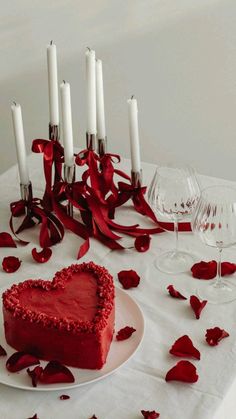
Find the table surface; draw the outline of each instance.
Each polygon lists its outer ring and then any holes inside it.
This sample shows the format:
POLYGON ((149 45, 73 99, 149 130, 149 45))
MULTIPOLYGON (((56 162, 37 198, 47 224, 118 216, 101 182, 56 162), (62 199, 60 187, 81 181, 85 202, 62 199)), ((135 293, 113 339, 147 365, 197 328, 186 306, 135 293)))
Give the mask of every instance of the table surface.
MULTIPOLYGON (((196 292, 196 286, 206 287, 206 282, 192 278, 189 272, 176 275, 169 275, 159 272, 154 265, 155 257, 162 252, 173 247, 173 234, 167 232, 153 237, 149 251, 141 254, 130 248, 121 252, 111 251, 93 239, 91 241, 91 248, 82 261, 91 260, 108 268, 114 276, 116 286, 120 286, 117 279, 117 273, 123 269, 135 269, 142 279, 138 288, 129 290, 129 295, 137 301, 144 314, 146 325, 143 343, 133 358, 112 375, 99 382, 68 391, 71 399, 64 401, 59 400, 60 392, 34 392, 19 390, 0 385, 0 417, 6 419, 26 419, 37 413, 40 419, 68 418, 88 419, 94 414, 100 419, 141 419, 141 409, 159 411, 161 419, 212 419, 216 415, 236 377, 236 302, 217 306, 208 304, 202 313, 201 319, 196 321, 188 301, 180 301, 170 298, 165 289, 171 283, 188 297, 196 292), (186 384, 175 382, 165 383, 165 373, 180 359, 172 357, 168 352, 174 341, 184 334, 188 334, 201 353, 201 361, 192 361, 197 367, 199 378, 196 384, 186 384), (216 326, 223 327, 231 336, 216 347, 209 347, 204 341, 205 329, 216 326)), ((9 248, 1 248, 0 252, 1 260, 4 256, 13 255, 18 256, 22 261, 22 267, 15 274, 7 274, 2 271, 0 275, 2 288, 29 278, 51 279, 57 270, 76 262, 76 255, 82 240, 68 231, 62 243, 53 247, 53 257, 45 264, 36 264, 31 257, 31 249, 39 244, 36 230, 32 229, 21 236, 30 239, 30 243, 27 247, 9 248)), ((17 168, 15 166, 0 176, 0 231, 9 231, 9 203, 19 198, 19 189, 17 168)), ((194 254, 195 261, 216 259, 215 250, 204 246, 192 233, 180 233, 180 247, 194 254)), ((42 196, 43 190, 42 162, 40 155, 31 155, 29 159, 29 167, 35 196, 42 196)), ((118 211, 117 218, 127 224, 137 222, 144 226, 152 225, 145 218, 137 214, 128 206, 118 211)), ((148 184, 154 172, 154 165, 143 164, 144 183, 148 184)), ((223 259, 236 262, 235 247, 225 250, 223 259)), ((213 178, 200 177, 203 186, 224 182, 213 178)), ((120 166, 129 171, 129 161, 124 159, 120 166)), ((125 238, 124 242, 129 248, 131 243, 130 238, 125 238)), ((235 281, 234 275, 226 281, 235 281)), ((235 417, 233 413, 227 419, 235 417)), ((223 413, 219 416, 224 419, 223 413)))

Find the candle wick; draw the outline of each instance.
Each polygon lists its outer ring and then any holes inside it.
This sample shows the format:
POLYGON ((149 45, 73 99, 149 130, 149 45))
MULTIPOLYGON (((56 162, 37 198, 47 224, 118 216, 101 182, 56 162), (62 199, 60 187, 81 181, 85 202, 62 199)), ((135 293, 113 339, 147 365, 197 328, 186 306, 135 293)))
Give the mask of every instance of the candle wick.
POLYGON ((133 96, 132 94, 131 99, 134 99, 134 95, 133 96))
POLYGON ((53 40, 51 40, 50 43, 51 46, 53 44, 53 40))
POLYGON ((91 51, 91 48, 89 47, 85 47, 90 51, 91 51))
POLYGON ((16 107, 17 104, 16 101, 13 101, 13 103, 16 107))
POLYGON ((64 85, 66 83, 64 79, 63 81, 64 85))

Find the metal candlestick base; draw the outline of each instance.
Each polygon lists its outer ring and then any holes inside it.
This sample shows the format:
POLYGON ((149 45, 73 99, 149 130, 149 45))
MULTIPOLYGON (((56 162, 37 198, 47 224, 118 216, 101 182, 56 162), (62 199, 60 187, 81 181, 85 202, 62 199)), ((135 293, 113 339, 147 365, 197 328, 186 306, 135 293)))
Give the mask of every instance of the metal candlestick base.
POLYGON ((21 195, 21 199, 28 202, 31 200, 32 200, 32 182, 31 184, 30 180, 28 184, 24 184, 20 183, 20 189, 21 195))
POLYGON ((98 139, 98 153, 101 158, 105 153, 106 155, 107 147, 107 139, 106 137, 103 139, 98 139))
MULTIPOLYGON (((75 180, 75 165, 69 166, 68 166, 64 164, 64 180, 69 184, 73 183, 75 180)), ((67 214, 71 217, 73 217, 73 206, 71 202, 68 202, 67 209, 67 214)))
POLYGON ((97 135, 93 134, 86 133, 86 145, 88 150, 95 150, 96 148, 96 136, 97 135))
POLYGON ((59 141, 59 126, 57 125, 53 125, 49 124, 49 139, 51 140, 55 140, 59 141))
POLYGON ((138 188, 142 186, 142 168, 139 172, 135 172, 131 171, 131 181, 132 185, 134 188, 138 188))
MULTIPOLYGON (((28 184, 24 184, 20 183, 20 187, 21 199, 26 202, 26 204, 31 202, 33 197, 32 188, 32 182, 31 184, 30 180, 28 184)), ((29 208, 27 204, 25 207, 26 209, 26 213, 30 212, 29 211, 29 208)))

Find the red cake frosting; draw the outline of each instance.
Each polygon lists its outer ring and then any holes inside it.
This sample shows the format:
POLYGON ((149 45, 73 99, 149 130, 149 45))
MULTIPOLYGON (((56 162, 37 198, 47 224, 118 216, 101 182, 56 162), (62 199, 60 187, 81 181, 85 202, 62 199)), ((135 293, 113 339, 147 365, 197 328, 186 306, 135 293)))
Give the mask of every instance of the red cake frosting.
POLYGON ((3 308, 5 332, 7 342, 18 350, 30 351, 45 359, 50 359, 54 358, 69 365, 85 368, 100 368, 105 362, 112 338, 114 327, 114 287, 112 277, 105 268, 90 262, 81 264, 75 264, 56 273, 52 281, 38 280, 28 280, 13 286, 3 294, 3 308))

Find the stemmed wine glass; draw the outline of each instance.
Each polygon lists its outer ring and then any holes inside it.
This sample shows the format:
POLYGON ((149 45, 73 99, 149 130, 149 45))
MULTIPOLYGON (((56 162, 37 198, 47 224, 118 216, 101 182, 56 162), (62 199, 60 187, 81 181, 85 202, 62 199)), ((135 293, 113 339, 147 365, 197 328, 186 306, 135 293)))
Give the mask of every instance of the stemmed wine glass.
POLYGON ((236 287, 228 284, 221 277, 221 255, 223 249, 232 246, 236 243, 236 189, 228 186, 213 186, 207 188, 202 191, 200 199, 193 215, 192 224, 193 231, 199 235, 202 242, 208 246, 214 247, 218 249, 217 277, 213 284, 209 285, 204 288, 197 290, 200 297, 205 299, 212 303, 225 303, 236 299, 236 287))
POLYGON ((196 205, 200 195, 200 191, 194 170, 189 167, 177 167, 171 166, 169 167, 158 167, 156 170, 148 191, 148 200, 150 205, 158 217, 163 216, 174 223, 175 241, 175 248, 174 250, 163 253, 156 259, 155 264, 158 269, 167 273, 178 273, 186 271, 192 266, 193 260, 192 256, 188 253, 178 249, 178 222, 189 219, 196 205))

